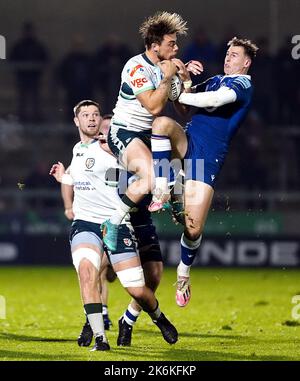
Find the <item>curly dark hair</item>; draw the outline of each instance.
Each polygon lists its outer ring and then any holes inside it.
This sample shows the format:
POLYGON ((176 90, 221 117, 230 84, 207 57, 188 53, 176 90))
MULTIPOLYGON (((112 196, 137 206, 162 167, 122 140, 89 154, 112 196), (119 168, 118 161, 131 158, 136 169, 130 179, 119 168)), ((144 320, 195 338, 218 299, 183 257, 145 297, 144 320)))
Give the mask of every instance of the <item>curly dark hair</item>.
POLYGON ((180 15, 176 13, 169 13, 164 11, 162 12, 158 12, 154 15, 147 18, 142 24, 139 29, 139 31, 144 41, 145 46, 149 49, 152 43, 156 43, 161 44, 161 43, 165 34, 171 34, 175 33, 179 35, 185 35, 187 32, 186 21, 184 21, 180 15))

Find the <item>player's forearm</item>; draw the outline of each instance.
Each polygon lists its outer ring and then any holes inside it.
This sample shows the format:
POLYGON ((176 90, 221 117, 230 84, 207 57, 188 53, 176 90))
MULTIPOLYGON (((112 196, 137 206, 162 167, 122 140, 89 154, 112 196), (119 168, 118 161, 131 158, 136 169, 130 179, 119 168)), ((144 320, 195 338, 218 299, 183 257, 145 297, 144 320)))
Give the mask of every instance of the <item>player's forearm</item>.
POLYGON ((73 202, 73 194, 74 196, 73 186, 67 185, 62 183, 61 186, 61 193, 64 205, 65 210, 70 209, 72 208, 73 202))
POLYGON ((168 100, 168 96, 170 89, 171 83, 171 79, 165 78, 160 82, 160 84, 156 90, 152 91, 149 97, 147 104, 145 106, 151 114, 156 116, 160 114, 164 108, 168 100))
POLYGON ((227 87, 222 87, 216 91, 211 91, 196 93, 182 93, 179 98, 179 103, 183 104, 202 108, 207 107, 219 107, 226 104, 235 102, 237 97, 235 91, 227 87))

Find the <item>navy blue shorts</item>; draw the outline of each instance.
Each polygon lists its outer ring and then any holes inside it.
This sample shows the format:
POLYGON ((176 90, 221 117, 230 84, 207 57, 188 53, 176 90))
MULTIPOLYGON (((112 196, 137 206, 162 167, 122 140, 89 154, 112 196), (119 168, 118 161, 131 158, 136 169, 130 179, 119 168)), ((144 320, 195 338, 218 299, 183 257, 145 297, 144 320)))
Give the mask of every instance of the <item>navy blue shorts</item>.
POLYGON ((207 146, 198 140, 195 140, 187 131, 186 133, 188 144, 187 151, 184 158, 184 162, 185 180, 192 180, 204 182, 214 188, 216 181, 224 162, 224 155, 219 155, 214 152, 207 146))
POLYGON ((142 131, 138 132, 129 130, 124 126, 118 125, 112 122, 110 128, 108 135, 107 140, 108 145, 114 156, 118 158, 122 156, 126 148, 131 142, 133 139, 137 138, 141 140, 149 149, 151 152, 151 130, 147 131, 142 131))
POLYGON ((138 206, 138 211, 130 213, 130 220, 134 230, 140 255, 141 263, 150 262, 148 261, 162 262, 162 256, 159 242, 155 227, 151 218, 151 214, 148 210, 148 206, 150 203, 153 195, 147 195, 138 206))

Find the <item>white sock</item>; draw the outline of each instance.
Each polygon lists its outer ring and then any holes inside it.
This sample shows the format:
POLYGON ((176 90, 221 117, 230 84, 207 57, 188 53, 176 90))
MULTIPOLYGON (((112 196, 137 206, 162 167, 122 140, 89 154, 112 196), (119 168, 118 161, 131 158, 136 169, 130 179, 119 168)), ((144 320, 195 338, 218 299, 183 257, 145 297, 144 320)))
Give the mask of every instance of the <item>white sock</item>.
POLYGON ((94 337, 100 336, 104 336, 104 340, 105 339, 104 326, 102 313, 95 313, 91 314, 88 314, 87 316, 91 327, 94 335, 94 337))
POLYGON ((126 311, 125 312, 123 316, 126 323, 132 326, 135 324, 137 319, 141 312, 136 310, 129 304, 126 311))
POLYGON ((108 309, 107 305, 102 305, 102 314, 104 315, 108 315, 108 309))
POLYGON ((191 266, 189 266, 185 265, 181 260, 177 268, 177 274, 178 276, 189 277, 190 275, 190 270, 191 266))

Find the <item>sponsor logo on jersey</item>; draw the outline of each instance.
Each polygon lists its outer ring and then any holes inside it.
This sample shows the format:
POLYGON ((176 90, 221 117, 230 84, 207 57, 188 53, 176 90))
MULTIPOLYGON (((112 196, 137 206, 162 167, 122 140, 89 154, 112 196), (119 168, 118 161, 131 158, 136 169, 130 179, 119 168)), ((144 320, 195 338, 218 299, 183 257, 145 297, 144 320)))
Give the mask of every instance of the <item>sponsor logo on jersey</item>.
POLYGON ((126 246, 131 246, 132 244, 132 240, 128 238, 124 238, 123 241, 126 246))
POLYGON ((85 163, 86 167, 89 169, 90 169, 94 166, 95 162, 95 159, 93 158, 88 158, 85 163))
POLYGON ((137 70, 143 67, 141 64, 139 64, 133 68, 130 74, 131 77, 133 77, 133 76, 136 72, 137 70))
POLYGON ((143 84, 148 82, 148 79, 145 77, 141 78, 138 78, 132 81, 131 80, 131 84, 135 87, 138 87, 139 88, 143 86, 143 84))
POLYGON ((76 157, 81 157, 85 154, 82 153, 78 153, 77 152, 76 157))

